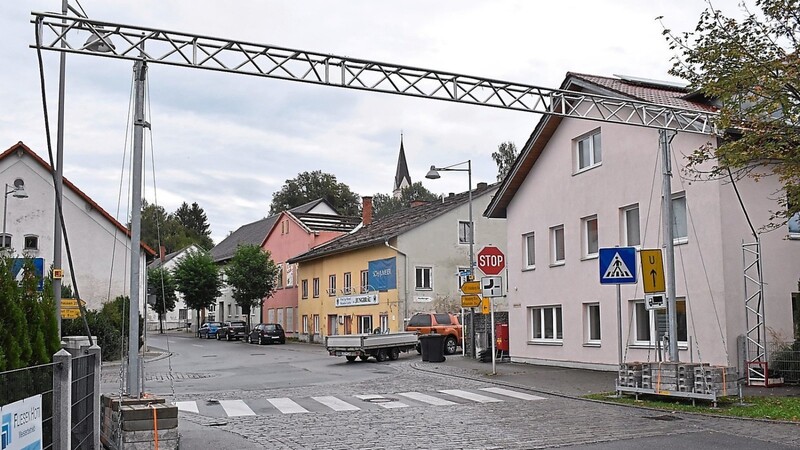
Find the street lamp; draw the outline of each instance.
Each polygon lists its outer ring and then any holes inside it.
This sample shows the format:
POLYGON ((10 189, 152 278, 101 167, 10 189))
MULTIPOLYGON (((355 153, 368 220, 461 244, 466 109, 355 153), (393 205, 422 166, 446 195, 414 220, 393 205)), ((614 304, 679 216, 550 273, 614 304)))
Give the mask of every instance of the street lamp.
MULTIPOLYGON (((440 179, 440 171, 460 171, 468 173, 468 195, 469 217, 468 235, 469 249, 469 262, 468 281, 474 280, 474 240, 473 207, 473 202, 471 176, 471 159, 463 162, 457 163, 449 166, 438 168, 432 164, 429 171, 425 177, 428 179, 440 179), (467 168, 458 168, 455 166, 460 166, 466 164, 467 168)), ((474 318, 474 308, 470 308, 471 312, 470 319, 470 335, 471 341, 470 348, 472 357, 478 357, 475 353, 476 345, 475 341, 474 318)))
POLYGON ((7 220, 7 206, 9 193, 16 198, 27 198, 28 196, 24 189, 24 181, 20 178, 15 180, 13 185, 5 184, 4 195, 3 221, 2 236, 2 248, 6 249, 10 247, 10 239, 7 239, 6 230, 7 220))

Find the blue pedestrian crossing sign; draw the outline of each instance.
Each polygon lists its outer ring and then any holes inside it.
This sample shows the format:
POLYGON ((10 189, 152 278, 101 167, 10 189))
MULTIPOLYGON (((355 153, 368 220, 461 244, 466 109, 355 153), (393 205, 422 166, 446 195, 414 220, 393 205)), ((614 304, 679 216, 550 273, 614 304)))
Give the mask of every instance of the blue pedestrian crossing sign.
POLYGON ((635 284, 637 281, 636 251, 635 247, 615 247, 613 248, 603 248, 599 249, 599 271, 601 284, 635 284))

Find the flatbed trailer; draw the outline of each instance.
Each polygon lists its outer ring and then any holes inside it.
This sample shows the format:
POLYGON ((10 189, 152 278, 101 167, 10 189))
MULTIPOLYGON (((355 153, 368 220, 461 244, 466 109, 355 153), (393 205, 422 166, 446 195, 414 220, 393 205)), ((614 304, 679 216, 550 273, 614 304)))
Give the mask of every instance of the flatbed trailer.
POLYGON ((418 335, 412 331, 386 334, 359 334, 326 336, 325 341, 326 349, 331 356, 345 356, 348 362, 355 361, 357 357, 364 361, 373 356, 379 362, 398 359, 400 352, 407 352, 416 348, 418 341, 418 335))

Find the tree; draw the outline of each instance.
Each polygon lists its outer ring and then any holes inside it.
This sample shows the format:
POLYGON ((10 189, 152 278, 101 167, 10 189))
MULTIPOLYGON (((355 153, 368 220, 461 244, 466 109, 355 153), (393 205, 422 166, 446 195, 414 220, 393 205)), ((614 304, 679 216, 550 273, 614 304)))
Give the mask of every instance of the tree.
POLYGON ((176 288, 182 294, 188 308, 195 309, 198 329, 200 324, 200 310, 204 310, 213 305, 217 297, 221 295, 222 282, 219 269, 208 252, 203 251, 189 253, 179 261, 173 271, 176 288))
POLYGON ((373 214, 376 219, 390 214, 401 209, 409 207, 411 202, 416 201, 423 201, 427 202, 439 200, 439 197, 423 186, 421 182, 416 182, 411 185, 403 188, 400 197, 396 198, 391 195, 377 193, 373 197, 373 214))
POLYGON ((41 293, 37 290, 39 282, 33 263, 31 259, 25 258, 21 272, 21 279, 19 283, 19 296, 20 302, 27 326, 27 340, 30 342, 31 352, 27 360, 27 365, 36 365, 48 363, 51 359, 48 350, 45 338, 44 326, 45 322, 41 301, 41 293))
POLYGON ((514 163, 517 157, 517 149, 514 143, 509 141, 498 144, 498 150, 491 155, 498 168, 497 180, 502 181, 507 175, 514 163))
POLYGON ((176 305, 177 298, 175 294, 176 288, 174 277, 170 271, 162 267, 158 267, 153 269, 148 270, 147 277, 148 294, 155 296, 155 302, 152 306, 153 311, 157 313, 159 318, 159 327, 160 333, 163 333, 163 321, 165 312, 173 311, 176 305))
POLYGON ((213 247, 206 215, 201 207, 194 202, 190 208, 185 202, 171 215, 162 207, 143 201, 141 224, 142 241, 152 248, 158 250, 160 245, 165 247, 166 253, 171 253, 195 244, 204 249, 209 249, 213 247))
POLYGON ((702 14, 694 31, 676 34, 665 28, 663 32, 670 48, 676 52, 670 73, 688 80, 691 87, 719 106, 718 129, 726 132, 719 145, 709 143, 696 150, 688 157, 687 170, 699 178, 736 177, 749 176, 757 180, 765 176, 776 176, 784 188, 779 203, 782 210, 772 212, 770 228, 781 225, 800 211, 800 69, 800 0, 755 0, 759 12, 753 12, 742 2, 743 19, 729 18, 710 4, 702 14))
POLYGON ((358 194, 352 192, 346 184, 338 182, 336 176, 317 170, 316 171, 299 173, 296 178, 287 180, 281 190, 274 192, 269 214, 273 215, 320 198, 327 200, 340 214, 351 216, 360 216, 360 200, 358 194))
POLYGON ((210 227, 208 223, 207 215, 204 211, 196 202, 192 203, 191 207, 184 201, 176 211, 173 217, 188 233, 189 236, 197 240, 196 243, 201 247, 205 249, 209 249, 214 246, 210 238, 210 227))
POLYGON ((19 285, 12 275, 11 271, 13 262, 12 258, 5 256, 0 256, 0 309, 1 313, 0 318, 0 346, 3 350, 4 357, 0 362, 0 370, 9 370, 26 366, 31 353, 30 341, 26 339, 20 339, 20 336, 28 336, 28 329, 24 311, 19 302, 19 285))
POLYGON ((270 253, 253 244, 245 244, 238 247, 233 257, 224 270, 228 284, 232 289, 232 295, 237 304, 241 307, 247 318, 248 329, 250 329, 250 312, 251 308, 261 304, 262 300, 272 296, 276 288, 276 281, 278 274, 278 268, 271 258, 270 253))

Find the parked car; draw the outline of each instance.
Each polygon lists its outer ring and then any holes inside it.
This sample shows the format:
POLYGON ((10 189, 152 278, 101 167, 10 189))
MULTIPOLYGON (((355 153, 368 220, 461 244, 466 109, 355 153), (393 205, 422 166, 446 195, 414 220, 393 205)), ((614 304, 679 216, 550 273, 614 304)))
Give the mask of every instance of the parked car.
POLYGON ((410 319, 405 328, 405 331, 412 331, 421 334, 428 334, 435 333, 445 336, 444 343, 444 354, 453 354, 457 351, 457 347, 463 345, 463 329, 456 314, 444 313, 416 313, 410 319))
POLYGON ((248 343, 257 343, 260 345, 267 343, 272 343, 285 344, 286 341, 285 332, 281 325, 276 323, 261 323, 254 327, 248 335, 248 343))
POLYGON ((219 322, 207 322, 203 323, 199 329, 199 338, 210 339, 216 337, 219 329, 223 324, 219 322))
POLYGON ((246 322, 244 321, 231 321, 227 322, 224 322, 223 326, 219 329, 216 336, 217 340, 225 339, 226 340, 239 340, 247 337, 246 322))

